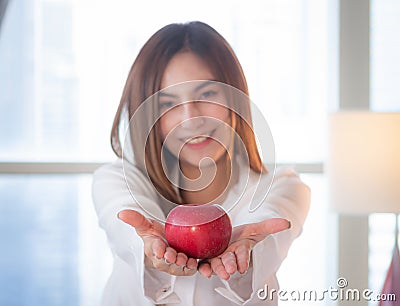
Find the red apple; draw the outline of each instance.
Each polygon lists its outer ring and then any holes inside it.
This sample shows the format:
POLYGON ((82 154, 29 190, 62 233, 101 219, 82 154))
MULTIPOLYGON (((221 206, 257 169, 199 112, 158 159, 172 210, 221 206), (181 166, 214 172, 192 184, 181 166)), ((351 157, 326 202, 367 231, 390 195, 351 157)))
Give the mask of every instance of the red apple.
POLYGON ((170 246, 178 252, 183 252, 189 257, 201 259, 204 258, 212 258, 221 254, 227 247, 229 243, 232 231, 232 226, 229 216, 221 206, 217 204, 187 204, 180 205, 171 210, 167 217, 165 228, 166 238, 170 246))

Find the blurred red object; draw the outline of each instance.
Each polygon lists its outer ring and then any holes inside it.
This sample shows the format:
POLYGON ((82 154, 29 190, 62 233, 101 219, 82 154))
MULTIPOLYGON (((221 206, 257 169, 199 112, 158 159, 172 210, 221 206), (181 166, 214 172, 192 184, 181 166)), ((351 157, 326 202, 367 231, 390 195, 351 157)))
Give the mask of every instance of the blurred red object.
POLYGON ((386 299, 379 302, 379 306, 400 306, 400 258, 398 242, 398 224, 396 218, 396 229, 395 242, 392 259, 382 290, 381 297, 383 299, 386 299))

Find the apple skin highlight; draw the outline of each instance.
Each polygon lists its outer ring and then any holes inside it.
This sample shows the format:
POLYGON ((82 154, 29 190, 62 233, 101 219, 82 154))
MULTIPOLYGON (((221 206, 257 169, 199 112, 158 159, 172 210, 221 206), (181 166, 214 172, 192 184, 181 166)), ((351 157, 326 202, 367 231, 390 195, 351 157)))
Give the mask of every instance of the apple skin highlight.
POLYGON ((221 206, 217 204, 185 204, 178 206, 171 210, 167 217, 165 228, 166 239, 170 246, 178 252, 184 253, 189 257, 199 259, 213 258, 219 255, 225 251, 229 244, 232 232, 232 225, 229 216, 221 206))

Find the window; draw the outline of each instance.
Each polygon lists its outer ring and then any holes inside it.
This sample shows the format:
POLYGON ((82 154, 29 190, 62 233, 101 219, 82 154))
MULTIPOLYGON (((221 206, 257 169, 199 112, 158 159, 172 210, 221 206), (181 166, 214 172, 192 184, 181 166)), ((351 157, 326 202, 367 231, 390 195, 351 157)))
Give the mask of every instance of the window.
POLYGON ((111 256, 106 247, 105 238, 98 229, 95 214, 91 204, 90 188, 91 182, 91 175, 0 175, 0 193, 1 197, 0 214, 0 240, 2 244, 2 255, 0 259, 0 283, 3 288, 0 292, 0 305, 98 305, 100 300, 100 293, 106 279, 111 270, 110 262, 111 256))
POLYGON ((377 0, 371 0, 370 44, 371 50, 370 68, 371 70, 371 108, 373 111, 400 112, 400 100, 399 102, 400 90, 398 85, 400 82, 400 63, 398 55, 400 54, 400 38, 397 34, 400 27, 400 22, 398 18, 400 11, 400 5, 398 1, 392 0, 387 1, 377 0))

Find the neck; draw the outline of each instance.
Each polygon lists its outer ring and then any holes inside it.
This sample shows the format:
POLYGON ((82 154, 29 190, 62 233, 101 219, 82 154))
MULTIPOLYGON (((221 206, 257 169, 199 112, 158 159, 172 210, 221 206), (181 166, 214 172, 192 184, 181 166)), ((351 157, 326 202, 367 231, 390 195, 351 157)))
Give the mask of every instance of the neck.
POLYGON ((182 163, 179 164, 186 179, 181 177, 181 184, 182 188, 180 190, 181 196, 185 203, 196 203, 200 204, 211 203, 215 203, 222 204, 226 197, 229 185, 234 178, 231 172, 231 161, 228 154, 226 154, 219 159, 216 163, 216 168, 212 162, 204 166, 200 165, 199 167, 182 163))

